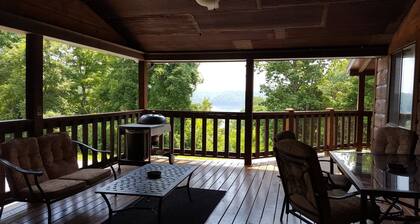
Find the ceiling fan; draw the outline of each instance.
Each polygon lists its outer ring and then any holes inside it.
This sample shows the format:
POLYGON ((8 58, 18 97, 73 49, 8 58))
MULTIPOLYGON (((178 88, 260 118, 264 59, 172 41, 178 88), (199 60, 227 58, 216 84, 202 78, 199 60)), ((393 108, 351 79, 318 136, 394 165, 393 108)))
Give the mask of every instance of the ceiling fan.
POLYGON ((208 10, 215 10, 219 8, 219 1, 221 0, 196 0, 196 2, 200 5, 204 7, 207 7, 208 10))

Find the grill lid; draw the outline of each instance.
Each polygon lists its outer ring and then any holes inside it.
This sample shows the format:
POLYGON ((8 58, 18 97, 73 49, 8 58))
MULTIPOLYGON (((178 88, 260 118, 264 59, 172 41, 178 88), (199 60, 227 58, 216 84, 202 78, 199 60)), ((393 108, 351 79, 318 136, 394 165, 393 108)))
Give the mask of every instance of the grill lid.
POLYGON ((166 119, 163 115, 159 114, 145 114, 141 116, 138 121, 139 124, 164 124, 166 123, 166 119))

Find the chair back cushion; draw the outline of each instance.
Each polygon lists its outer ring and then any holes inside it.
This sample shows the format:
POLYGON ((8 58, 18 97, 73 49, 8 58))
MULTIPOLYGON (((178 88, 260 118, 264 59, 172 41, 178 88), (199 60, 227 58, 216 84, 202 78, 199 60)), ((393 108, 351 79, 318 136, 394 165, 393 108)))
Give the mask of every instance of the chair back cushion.
POLYGON ((324 217, 329 214, 329 204, 327 196, 327 187, 323 177, 316 152, 313 148, 299 141, 291 139, 277 141, 276 148, 276 157, 280 171, 285 193, 289 201, 293 208, 312 220, 318 223, 324 217))
POLYGON ((70 138, 66 133, 55 133, 47 135, 38 137, 38 141, 41 154, 44 166, 50 178, 53 179, 78 171, 77 156, 77 151, 70 138))
POLYGON ((417 136, 415 132, 397 127, 382 127, 377 130, 372 149, 372 153, 379 154, 413 154, 417 138, 417 136))
MULTIPOLYGON (((45 173, 37 179, 40 183, 50 179, 44 168, 39 149, 37 139, 32 137, 29 138, 15 139, 5 143, 1 144, 1 157, 6 160, 24 169, 43 171, 45 173)), ((6 168, 6 175, 10 188, 12 192, 17 193, 23 188, 27 187, 27 185, 22 174, 13 171, 11 172, 6 168)), ((32 175, 28 175, 28 178, 31 185, 34 184, 34 179, 32 175)))

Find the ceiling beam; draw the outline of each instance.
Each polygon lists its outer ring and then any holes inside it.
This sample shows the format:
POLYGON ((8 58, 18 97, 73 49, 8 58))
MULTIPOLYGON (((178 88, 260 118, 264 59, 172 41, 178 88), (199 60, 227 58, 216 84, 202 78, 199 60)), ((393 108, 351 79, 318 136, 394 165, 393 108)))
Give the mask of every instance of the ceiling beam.
POLYGON ((144 60, 143 52, 132 48, 107 41, 80 33, 67 29, 42 22, 13 14, 0 10, 0 26, 3 26, 19 30, 30 33, 34 33, 78 44, 90 47, 107 52, 114 53, 119 55, 124 56, 138 60, 144 60))
POLYGON ((348 46, 338 47, 296 48, 265 50, 248 50, 226 51, 204 51, 200 52, 196 51, 190 52, 147 52, 144 59, 157 62, 162 61, 162 62, 169 61, 206 61, 229 60, 241 60, 249 58, 258 59, 286 59, 309 58, 321 58, 365 57, 382 56, 387 55, 388 49, 388 45, 375 45, 371 46, 348 46))
POLYGON ((107 24, 115 31, 121 35, 128 44, 131 47, 140 50, 144 49, 143 48, 130 31, 126 28, 124 24, 120 23, 116 18, 118 18, 118 17, 110 7, 108 7, 104 1, 100 0, 81 0, 81 2, 85 3, 87 6, 107 24))

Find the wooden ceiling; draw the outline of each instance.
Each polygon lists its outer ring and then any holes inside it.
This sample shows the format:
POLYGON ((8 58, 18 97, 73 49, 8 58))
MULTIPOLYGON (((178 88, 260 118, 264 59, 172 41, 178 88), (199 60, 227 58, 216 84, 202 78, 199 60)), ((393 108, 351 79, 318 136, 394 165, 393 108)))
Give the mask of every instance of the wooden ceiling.
POLYGON ((12 1, 1 1, 0 10, 48 23, 112 42, 148 52, 162 52, 255 50, 291 48, 349 46, 364 46, 389 44, 393 34, 412 4, 413 0, 231 0, 220 0, 220 8, 214 11, 209 11, 192 0, 59 0, 52 1, 43 0, 16 0, 12 1))

